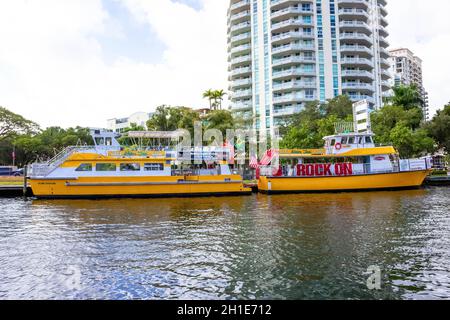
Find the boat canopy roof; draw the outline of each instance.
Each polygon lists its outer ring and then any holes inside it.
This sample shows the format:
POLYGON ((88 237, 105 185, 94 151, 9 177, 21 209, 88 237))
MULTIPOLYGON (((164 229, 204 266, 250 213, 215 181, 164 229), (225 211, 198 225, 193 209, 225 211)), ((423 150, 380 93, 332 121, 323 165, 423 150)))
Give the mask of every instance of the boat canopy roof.
POLYGON ((345 133, 337 134, 329 136, 324 137, 323 140, 328 140, 339 137, 363 137, 367 136, 372 137, 376 135, 373 133, 367 133, 369 132, 362 133, 358 133, 352 132, 350 133, 345 133))
POLYGON ((162 139, 177 139, 184 136, 186 131, 182 130, 177 130, 175 131, 131 131, 126 134, 126 135, 131 138, 162 139))

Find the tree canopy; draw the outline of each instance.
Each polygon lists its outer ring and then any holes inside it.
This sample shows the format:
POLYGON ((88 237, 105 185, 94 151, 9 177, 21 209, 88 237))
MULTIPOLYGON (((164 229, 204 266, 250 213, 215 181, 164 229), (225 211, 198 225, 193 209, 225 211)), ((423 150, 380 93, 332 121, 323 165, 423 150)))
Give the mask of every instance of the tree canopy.
POLYGON ((432 120, 426 124, 426 128, 431 137, 435 139, 438 144, 438 147, 445 149, 446 153, 450 151, 450 101, 444 108, 443 110, 439 110, 432 120))
POLYGON ((318 101, 307 103, 302 111, 292 117, 287 126, 281 130, 283 137, 280 143, 281 147, 290 149, 295 148, 318 148, 323 146, 323 137, 334 133, 335 129, 334 125, 338 122, 352 122, 352 101, 346 96, 340 96, 321 104, 318 101))
POLYGON ((4 107, 0 107, 0 141, 4 140, 12 136, 23 134, 28 134, 35 133, 39 130, 39 126, 35 123, 31 121, 26 119, 20 115, 14 113, 4 107))

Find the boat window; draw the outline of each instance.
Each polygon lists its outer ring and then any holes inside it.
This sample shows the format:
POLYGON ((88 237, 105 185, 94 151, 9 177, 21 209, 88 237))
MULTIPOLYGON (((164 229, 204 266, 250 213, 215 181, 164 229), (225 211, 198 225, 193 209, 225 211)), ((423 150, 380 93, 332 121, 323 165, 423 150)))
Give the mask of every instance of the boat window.
POLYGON ((372 140, 370 136, 366 136, 365 138, 365 142, 368 143, 372 143, 372 140))
POLYGON ((88 163, 84 163, 80 165, 76 170, 78 172, 87 172, 92 171, 92 164, 88 163))
POLYGON ((104 145, 104 138, 100 137, 96 137, 98 138, 95 138, 96 145, 100 145, 98 146, 104 145))
POLYGON ((144 165, 144 171, 163 171, 164 169, 164 165, 159 163, 147 163, 145 164, 144 165))
POLYGON ((348 144, 354 144, 355 142, 355 137, 349 137, 348 140, 348 144))
POLYGON ((124 163, 120 164, 120 171, 140 171, 140 164, 138 163, 124 163))
POLYGON ((116 164, 110 163, 100 163, 96 164, 96 171, 116 171, 116 164))
POLYGON ((347 137, 343 137, 341 140, 341 144, 347 144, 347 137))
POLYGON ((358 144, 363 144, 364 142, 364 141, 363 137, 359 137, 358 140, 358 144))
POLYGON ((331 142, 331 146, 334 146, 336 144, 336 140, 334 139, 332 139, 331 142))

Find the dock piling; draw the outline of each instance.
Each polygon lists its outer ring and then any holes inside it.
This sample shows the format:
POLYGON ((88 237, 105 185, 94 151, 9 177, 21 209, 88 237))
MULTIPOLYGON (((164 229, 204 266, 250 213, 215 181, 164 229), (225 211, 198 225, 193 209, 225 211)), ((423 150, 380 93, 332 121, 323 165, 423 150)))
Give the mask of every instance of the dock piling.
POLYGON ((26 197, 28 193, 28 166, 25 166, 24 169, 24 173, 23 171, 24 176, 23 187, 23 196, 26 197))

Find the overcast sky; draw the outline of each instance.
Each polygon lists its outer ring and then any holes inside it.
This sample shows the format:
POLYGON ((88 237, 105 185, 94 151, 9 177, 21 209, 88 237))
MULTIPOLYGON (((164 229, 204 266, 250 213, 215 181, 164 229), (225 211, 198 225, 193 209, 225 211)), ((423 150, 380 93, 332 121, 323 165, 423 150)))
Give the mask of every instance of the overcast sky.
MULTIPOLYGON (((0 105, 37 122, 43 126, 58 125, 65 127, 78 125, 87 126, 106 126, 106 119, 127 116, 136 111, 152 111, 160 104, 184 105, 196 108, 208 105, 202 98, 202 91, 211 88, 227 88, 226 15, 228 0, 0 0, 0 105)), ((450 100, 450 18, 450 0, 388 0, 390 43, 392 48, 407 46, 424 60, 424 82, 429 94, 432 113, 450 100)))

